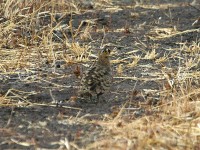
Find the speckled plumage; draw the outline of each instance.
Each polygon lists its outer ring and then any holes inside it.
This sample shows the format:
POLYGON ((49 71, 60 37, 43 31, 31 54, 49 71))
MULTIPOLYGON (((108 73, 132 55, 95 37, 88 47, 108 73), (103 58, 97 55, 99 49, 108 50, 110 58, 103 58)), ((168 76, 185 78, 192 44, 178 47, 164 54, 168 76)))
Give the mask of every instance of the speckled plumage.
POLYGON ((81 81, 81 88, 80 93, 79 91, 80 96, 86 98, 87 96, 90 100, 93 98, 97 98, 98 101, 100 95, 101 95, 109 90, 112 82, 112 77, 110 63, 109 57, 110 53, 110 50, 108 49, 103 49, 99 54, 97 62, 92 66, 84 73, 82 78, 81 81))

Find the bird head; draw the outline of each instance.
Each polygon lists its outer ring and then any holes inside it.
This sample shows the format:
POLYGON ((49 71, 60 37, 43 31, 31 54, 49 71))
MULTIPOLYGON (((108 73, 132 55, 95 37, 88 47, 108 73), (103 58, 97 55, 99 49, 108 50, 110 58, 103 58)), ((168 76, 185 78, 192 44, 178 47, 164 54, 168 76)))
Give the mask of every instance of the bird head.
POLYGON ((104 47, 99 53, 99 56, 104 58, 108 58, 111 52, 111 51, 108 47, 104 47))
POLYGON ((98 63, 105 66, 109 66, 110 64, 109 56, 110 56, 111 51, 108 47, 104 47, 99 53, 98 59, 98 63))
POLYGON ((112 51, 108 48, 104 48, 101 52, 101 55, 108 55, 109 56, 111 52, 112 51))

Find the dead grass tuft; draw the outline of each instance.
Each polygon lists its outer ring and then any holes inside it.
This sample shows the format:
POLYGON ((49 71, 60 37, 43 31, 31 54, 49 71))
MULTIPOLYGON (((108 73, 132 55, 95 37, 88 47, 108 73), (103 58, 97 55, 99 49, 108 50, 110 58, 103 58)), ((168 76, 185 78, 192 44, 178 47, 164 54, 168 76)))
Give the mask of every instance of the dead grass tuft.
POLYGON ((191 89, 186 91, 182 91, 183 89, 180 90, 183 92, 174 93, 172 92, 170 97, 163 98, 163 103, 158 106, 154 106, 150 107, 148 111, 154 111, 158 112, 148 116, 148 115, 143 116, 143 117, 127 121, 127 115, 131 118, 133 114, 127 114, 126 117, 120 113, 120 118, 112 120, 103 123, 99 122, 100 125, 104 127, 105 137, 94 143, 87 146, 87 149, 104 149, 102 148, 108 149, 111 147, 117 149, 155 149, 153 148, 160 149, 198 149, 200 144, 199 139, 200 116, 199 109, 200 101, 199 97, 200 93, 200 89, 191 89), (121 125, 119 127, 119 121, 121 125))

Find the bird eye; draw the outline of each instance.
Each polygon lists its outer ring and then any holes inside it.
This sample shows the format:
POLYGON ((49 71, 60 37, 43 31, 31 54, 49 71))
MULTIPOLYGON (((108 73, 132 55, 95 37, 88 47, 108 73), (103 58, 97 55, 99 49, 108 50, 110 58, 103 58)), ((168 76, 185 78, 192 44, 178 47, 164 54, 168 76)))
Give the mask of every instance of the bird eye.
POLYGON ((110 52, 110 49, 107 49, 107 51, 110 55, 111 50, 110 52))
POLYGON ((112 51, 108 48, 105 48, 100 52, 106 54, 110 54, 111 52, 112 51))

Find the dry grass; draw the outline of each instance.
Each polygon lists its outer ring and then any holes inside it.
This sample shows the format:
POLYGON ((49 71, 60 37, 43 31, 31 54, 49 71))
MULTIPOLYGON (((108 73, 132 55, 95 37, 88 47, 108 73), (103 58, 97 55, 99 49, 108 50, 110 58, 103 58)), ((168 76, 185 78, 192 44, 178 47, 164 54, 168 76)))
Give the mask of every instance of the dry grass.
MULTIPOLYGON (((75 120, 87 124, 94 123, 104 128, 98 141, 85 145, 85 149, 174 149, 200 149, 200 91, 199 84, 200 73, 198 69, 200 61, 199 52, 200 54, 200 44, 198 40, 191 43, 179 43, 180 48, 166 49, 169 53, 173 52, 173 56, 179 59, 183 63, 175 70, 164 65, 159 72, 149 73, 153 78, 126 76, 124 71, 137 67, 145 68, 149 69, 154 67, 147 65, 143 66, 139 64, 139 60, 152 60, 161 65, 170 60, 168 52, 161 57, 157 58, 159 54, 156 50, 160 45, 153 45, 150 51, 144 53, 144 56, 138 56, 134 54, 137 50, 135 50, 125 53, 125 58, 117 58, 111 62, 116 66, 117 75, 113 79, 118 79, 144 81, 153 81, 163 85, 163 88, 153 93, 159 95, 159 103, 150 106, 151 100, 137 104, 144 109, 146 115, 139 117, 135 117, 136 110, 128 106, 129 100, 120 109, 105 117, 105 120, 100 121, 94 120, 90 121, 86 119, 75 117, 75 120), (191 57, 189 58, 179 55, 183 51, 189 53, 191 57), (198 68, 195 70, 191 70, 191 68, 198 68)), ((47 61, 51 64, 55 64, 56 60, 63 60, 68 64, 79 64, 89 61, 89 56, 92 56, 91 45, 90 41, 87 45, 79 45, 78 38, 84 41, 92 40, 90 33, 94 24, 94 20, 88 20, 81 23, 77 29, 73 29, 73 14, 81 13, 81 10, 76 2, 72 0, 68 4, 63 0, 59 1, 35 0, 25 1, 27 0, 9 0, 0 4, 1 9, 0 13, 8 20, 0 24, 0 74, 3 78, 15 74, 23 73, 26 74, 33 73, 34 69, 40 67, 42 63, 47 61), (58 13, 70 17, 68 24, 64 27, 53 17, 58 13), (63 38, 58 38, 61 42, 54 41, 54 30, 59 29, 63 34, 63 38), (44 15, 50 16, 47 24, 44 15), (69 31, 70 35, 65 34, 64 30, 69 31), (84 22, 87 24, 85 28, 83 26, 84 22), (54 22, 58 25, 53 26, 54 22)), ((55 107, 55 105, 50 105, 38 103, 32 103, 26 100, 29 95, 34 95, 36 91, 26 92, 14 89, 9 89, 5 94, 0 96, 0 107, 48 106, 55 107)), ((197 29, 179 31, 175 28, 159 28, 155 27, 146 36, 153 41, 169 39, 175 36, 200 31, 197 29)), ((81 150, 76 144, 65 139, 64 141, 57 142, 70 150, 69 146, 81 150)), ((110 6, 112 1, 105 1, 97 0, 96 7, 110 6)), ((140 41, 136 44, 139 50, 143 51, 147 46, 140 41)), ((114 6, 106 9, 105 11, 115 12, 122 9, 114 6)), ((31 75, 26 78, 20 79, 28 82, 27 78, 32 78, 37 81, 40 78, 31 75)), ((80 110, 79 108, 63 106, 65 109, 80 110)), ((137 8, 140 4, 144 9, 150 6, 137 3, 137 8)), ((14 142, 20 145, 25 145, 28 143, 20 143, 14 140, 14 142)), ((113 32, 119 32, 124 31, 124 29, 117 29, 113 32)), ((161 6, 155 6, 155 10, 167 6, 161 6)), ((63 88, 60 84, 54 86, 63 88)), ((34 145, 33 143, 27 145, 34 145)))
POLYGON ((200 117, 199 110, 200 106, 199 95, 200 89, 190 89, 193 91, 187 92, 185 90, 183 94, 177 93, 167 98, 163 99, 163 103, 158 106, 149 108, 148 112, 149 110, 150 115, 135 119, 132 118, 133 114, 120 115, 119 119, 116 119, 105 122, 99 122, 99 124, 105 128, 105 137, 101 140, 92 144, 87 147, 89 149, 93 149, 98 148, 102 149, 111 147, 117 149, 164 149, 199 149, 200 147, 199 139, 200 135, 199 133, 200 123, 199 125, 200 117), (151 111, 155 111, 158 113, 152 114, 150 113, 151 111), (166 103, 166 99, 168 100, 166 103), (129 120, 127 121, 123 120, 129 120))
MULTIPOLYGON (((6 54, 2 54, 1 57, 7 55, 12 58, 14 57, 13 62, 10 62, 9 66, 16 65, 16 63, 25 69, 28 62, 30 65, 39 63, 37 62, 31 62, 27 59, 32 59, 31 61, 38 60, 38 59, 42 61, 46 59, 50 62, 54 62, 61 57, 64 57, 67 62, 75 61, 81 61, 83 57, 87 58, 89 54, 86 52, 90 49, 88 45, 82 46, 76 41, 76 37, 80 35, 80 29, 83 23, 79 25, 78 29, 73 29, 72 18, 70 19, 69 24, 65 26, 61 26, 59 20, 57 22, 53 16, 63 13, 65 15, 61 15, 60 18, 64 17, 73 13, 78 13, 74 3, 70 2, 66 3, 63 1, 56 2, 54 1, 47 1, 43 0, 39 1, 27 1, 6 1, 3 8, 3 14, 8 20, 0 25, 1 27, 1 35, 0 33, 1 41, 1 47, 16 49, 16 51, 9 52, 1 48, 1 53, 8 53, 6 54), (59 38, 64 44, 57 43, 53 38, 54 34, 53 30, 58 30, 62 33, 65 38, 63 39, 59 38), (72 41, 69 41, 69 37, 62 30, 68 30, 72 36, 72 41), (53 27, 56 22, 58 24, 53 27), (15 62, 15 57, 17 57, 15 62), (17 60, 21 60, 17 62, 17 60)), ((84 40, 91 37, 88 32, 90 27, 90 22, 81 35, 84 40)), ((2 65, 7 66, 5 58, 1 60, 5 60, 2 65)))

